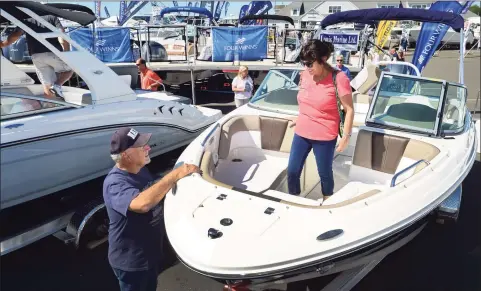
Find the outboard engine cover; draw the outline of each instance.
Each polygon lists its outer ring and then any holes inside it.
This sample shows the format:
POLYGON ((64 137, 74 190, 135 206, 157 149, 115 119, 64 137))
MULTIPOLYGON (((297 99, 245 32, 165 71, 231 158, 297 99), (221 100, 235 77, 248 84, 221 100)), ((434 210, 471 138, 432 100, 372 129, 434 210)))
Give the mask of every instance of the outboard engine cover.
POLYGON ((142 55, 147 61, 147 57, 148 55, 148 60, 153 62, 162 61, 166 61, 168 60, 168 56, 167 51, 164 46, 159 43, 154 41, 150 41, 147 45, 145 42, 142 46, 142 55), (149 51, 146 50, 148 49, 149 51))

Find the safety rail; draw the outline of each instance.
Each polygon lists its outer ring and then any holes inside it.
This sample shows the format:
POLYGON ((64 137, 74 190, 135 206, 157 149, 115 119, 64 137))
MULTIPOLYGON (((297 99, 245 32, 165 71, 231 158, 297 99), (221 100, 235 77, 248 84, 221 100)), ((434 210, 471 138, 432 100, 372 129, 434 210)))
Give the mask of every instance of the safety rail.
POLYGON ((423 159, 422 159, 403 169, 394 175, 391 181, 391 187, 394 187, 396 182, 396 179, 401 175, 419 164, 423 162, 427 164, 425 165, 429 165, 431 164, 427 161, 423 159))
POLYGON ((206 143, 211 136, 217 129, 218 127, 219 129, 220 125, 218 122, 211 130, 204 139, 201 144, 202 146, 203 147, 204 147, 206 143))
MULTIPOLYGON (((185 58, 179 59, 170 59, 166 47, 167 59, 163 60, 156 59, 155 62, 188 62, 188 30, 187 32, 188 25, 182 24, 158 25, 143 25, 138 27, 139 47, 141 57, 145 58, 148 64, 153 61, 151 59, 151 43, 156 41, 151 40, 151 32, 156 30, 167 29, 176 29, 184 31, 177 36, 182 36, 182 40, 184 41, 184 49, 183 51, 185 58), (142 50, 142 44, 147 44, 146 52, 146 56, 143 55, 142 50)), ((156 40, 158 36, 159 31, 157 31, 157 36, 152 38, 156 40)))

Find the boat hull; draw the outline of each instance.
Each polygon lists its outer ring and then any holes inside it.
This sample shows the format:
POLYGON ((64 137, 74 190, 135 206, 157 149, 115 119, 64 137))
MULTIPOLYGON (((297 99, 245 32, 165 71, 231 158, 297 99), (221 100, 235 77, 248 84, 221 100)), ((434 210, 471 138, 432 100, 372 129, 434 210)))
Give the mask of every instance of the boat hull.
POLYGON ((343 254, 339 254, 335 257, 311 263, 307 265, 300 265, 293 268, 277 272, 252 275, 247 278, 241 275, 233 276, 226 276, 202 272, 191 267, 179 258, 180 261, 188 268, 203 275, 211 278, 221 283, 231 286, 239 286, 248 287, 252 290, 258 290, 278 284, 308 279, 323 276, 329 276, 364 265, 375 259, 380 259, 402 247, 416 237, 433 218, 430 216, 426 216, 401 230, 393 233, 379 240, 374 243, 343 254))
MULTIPOLYGON (((107 174, 114 165, 109 153, 110 137, 120 125, 57 134, 53 136, 42 137, 36 140, 20 142, 2 145, 1 154, 1 208, 3 209, 35 199, 79 184, 102 176, 107 174)), ((148 124, 144 125, 140 124, 130 125, 124 126, 134 126, 139 132, 151 132, 152 136, 149 142, 151 149, 150 156, 154 157, 184 146, 190 142, 201 132, 202 128, 193 133, 180 128, 163 125, 148 124)))

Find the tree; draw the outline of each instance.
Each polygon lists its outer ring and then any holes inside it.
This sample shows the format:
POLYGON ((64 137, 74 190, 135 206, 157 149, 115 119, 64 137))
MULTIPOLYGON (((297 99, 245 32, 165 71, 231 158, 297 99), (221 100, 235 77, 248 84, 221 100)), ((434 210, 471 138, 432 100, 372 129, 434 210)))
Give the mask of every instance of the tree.
POLYGON ((481 10, 480 6, 476 5, 472 5, 469 9, 469 10, 477 15, 481 15, 481 10))

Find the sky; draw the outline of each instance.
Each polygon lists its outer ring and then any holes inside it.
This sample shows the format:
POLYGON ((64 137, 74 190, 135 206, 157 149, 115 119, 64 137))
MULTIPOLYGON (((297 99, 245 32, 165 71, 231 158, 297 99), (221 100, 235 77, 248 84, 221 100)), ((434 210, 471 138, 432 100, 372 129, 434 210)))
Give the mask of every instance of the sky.
MULTIPOLYGON (((119 16, 119 1, 101 1, 101 16, 105 18, 104 6, 106 6, 111 16, 119 16)), ((226 16, 232 15, 238 17, 240 8, 244 5, 248 5, 251 1, 229 1, 230 5, 226 16)), ((147 3, 136 15, 151 15, 151 4, 147 3)), ((94 1, 79 1, 74 3, 86 6, 94 10, 94 1)), ((280 1, 274 0, 270 2, 272 2, 273 6, 278 5, 287 5, 293 1, 280 1)), ((169 7, 173 6, 172 1, 158 1, 169 7)), ((178 1, 179 6, 187 6, 188 1, 178 1)), ((65 1, 47 1, 45 2, 67 2, 65 1)), ((481 0, 474 3, 480 5, 481 0)), ((221 17, 225 17, 224 14, 224 9, 221 17)), ((273 13, 272 9, 268 13, 273 13)), ((196 0, 191 1, 195 4, 196 0)), ((303 1, 308 2, 313 0, 303 1)), ((432 0, 433 3, 436 0, 432 0)), ((215 1, 216 3, 219 1, 215 1)))
MULTIPOLYGON (((106 6, 111 16, 118 16, 119 12, 119 1, 101 1, 101 16, 105 18, 104 6, 106 6)), ((230 5, 227 12, 227 16, 231 15, 238 16, 240 9, 243 5, 249 5, 250 1, 241 2, 235 1, 229 1, 230 5)), ((147 3, 136 15, 151 15, 151 3, 147 3)), ((79 1, 75 3, 89 7, 89 8, 94 9, 94 1, 79 1)), ((293 1, 271 1, 273 5, 289 4, 293 1)), ((173 5, 172 1, 157 1, 162 3, 167 6, 172 7, 173 5)), ((178 1, 179 6, 187 6, 189 1, 178 1)), ((45 1, 48 2, 67 2, 65 1, 45 1)), ((224 17, 224 9, 222 12, 222 17, 224 17)), ((193 0, 192 2, 194 3, 197 1, 193 0)), ((269 13, 271 13, 273 9, 270 10, 269 13)), ((215 1, 216 3, 219 1, 215 1)))

